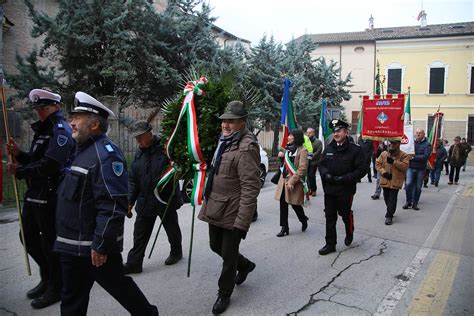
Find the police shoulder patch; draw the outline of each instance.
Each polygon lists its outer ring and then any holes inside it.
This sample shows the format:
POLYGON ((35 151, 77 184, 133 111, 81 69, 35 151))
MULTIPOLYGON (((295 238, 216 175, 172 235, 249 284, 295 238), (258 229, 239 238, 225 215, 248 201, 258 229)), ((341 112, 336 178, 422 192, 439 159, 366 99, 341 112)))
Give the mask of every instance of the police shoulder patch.
POLYGON ((63 123, 58 123, 57 126, 58 129, 64 129, 64 127, 63 123))
POLYGON ((68 138, 66 136, 62 135, 58 135, 57 140, 57 144, 61 147, 68 143, 68 138))
POLYGON ((115 161, 113 162, 112 163, 112 167, 114 174, 118 176, 119 178, 123 173, 124 169, 124 165, 123 162, 119 161, 115 161))
POLYGON ((109 144, 105 144, 105 146, 106 150, 110 153, 115 151, 114 150, 113 147, 109 144))

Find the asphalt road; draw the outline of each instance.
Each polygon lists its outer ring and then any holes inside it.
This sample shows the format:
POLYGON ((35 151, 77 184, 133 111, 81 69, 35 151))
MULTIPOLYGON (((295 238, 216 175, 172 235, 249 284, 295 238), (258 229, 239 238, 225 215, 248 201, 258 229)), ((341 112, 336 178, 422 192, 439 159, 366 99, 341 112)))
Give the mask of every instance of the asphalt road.
MULTIPOLYGON (((419 205, 420 211, 401 209, 405 199, 404 191, 400 191, 393 226, 384 225, 385 203, 381 200, 370 200, 375 183, 368 183, 365 177, 359 185, 353 206, 355 217, 355 238, 350 248, 344 245, 344 229, 340 218, 338 222, 338 239, 337 252, 326 256, 319 256, 317 250, 324 245, 324 221, 322 190, 305 210, 310 219, 308 231, 303 232, 294 212, 290 211, 290 235, 283 238, 274 237, 279 231, 279 203, 273 198, 275 186, 268 181, 260 193, 258 204, 259 220, 252 224, 248 237, 241 243, 241 252, 257 264, 245 283, 235 289, 226 315, 280 315, 287 314, 310 315, 420 315, 474 315, 474 231, 474 166, 469 166, 467 172, 461 173, 460 185, 447 186, 447 176, 442 176, 440 187, 423 189, 419 205)), ((192 214, 191 205, 185 205, 179 211, 185 258, 175 266, 164 266, 169 250, 166 234, 161 234, 151 260, 145 259, 143 273, 132 276, 150 301, 157 305, 161 315, 209 315, 217 294, 217 282, 222 262, 208 247, 207 225, 199 220, 195 221, 194 242, 190 277, 186 277, 192 214)), ((32 262, 33 276, 26 276, 23 254, 18 237, 18 224, 15 211, 2 211, 0 218, 0 315, 59 315, 59 304, 33 312, 24 294, 38 282, 38 270, 32 262)), ((98 285, 93 286, 89 307, 89 315, 127 315, 126 311, 98 285)), ((125 256, 131 247, 133 220, 126 220, 125 256)))

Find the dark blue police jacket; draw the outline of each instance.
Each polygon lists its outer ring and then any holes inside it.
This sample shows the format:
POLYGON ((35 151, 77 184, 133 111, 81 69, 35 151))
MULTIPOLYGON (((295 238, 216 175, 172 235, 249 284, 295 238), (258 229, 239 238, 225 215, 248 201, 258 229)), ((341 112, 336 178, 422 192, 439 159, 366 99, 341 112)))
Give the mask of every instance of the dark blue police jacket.
POLYGON ((75 142, 72 138, 72 130, 68 123, 65 122, 62 111, 57 111, 48 116, 47 120, 34 122, 31 127, 35 134, 28 153, 21 151, 16 158, 20 166, 16 171, 16 178, 25 180, 28 188, 25 194, 25 204, 37 207, 47 207, 56 203, 56 191, 65 167, 70 165, 75 146, 75 142))
POLYGON ((124 218, 127 212, 128 200, 128 176, 124 157, 121 151, 105 134, 91 136, 84 144, 77 144, 76 156, 59 187, 56 220, 57 237, 54 250, 76 256, 90 256, 91 248, 102 254, 121 253, 123 245, 124 218))

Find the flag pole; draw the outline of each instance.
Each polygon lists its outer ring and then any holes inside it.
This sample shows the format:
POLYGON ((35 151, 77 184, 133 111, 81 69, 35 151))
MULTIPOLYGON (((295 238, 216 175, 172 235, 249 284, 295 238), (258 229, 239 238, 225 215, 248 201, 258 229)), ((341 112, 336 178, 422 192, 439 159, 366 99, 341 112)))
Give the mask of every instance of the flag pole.
MULTIPOLYGON (((18 214, 20 230, 20 234, 25 260, 28 276, 31 276, 31 269, 28 254, 26 248, 26 243, 24 234, 24 230, 22 218, 22 214, 20 208, 20 202, 19 198, 18 187, 16 179, 14 175, 11 176, 12 179, 15 198, 16 206, 18 214)), ((7 143, 10 141, 11 137, 10 130, 8 122, 8 113, 6 107, 6 103, 5 92, 3 82, 3 78, 1 78, 1 83, 0 81, 2 98, 1 97, 5 132, 7 143)), ((15 161, 13 155, 8 155, 8 160, 11 164, 15 161)))
POLYGON ((192 254, 193 243, 194 231, 195 213, 195 205, 193 205, 192 218, 191 229, 190 242, 188 260, 187 273, 187 277, 190 277, 191 262, 192 254))

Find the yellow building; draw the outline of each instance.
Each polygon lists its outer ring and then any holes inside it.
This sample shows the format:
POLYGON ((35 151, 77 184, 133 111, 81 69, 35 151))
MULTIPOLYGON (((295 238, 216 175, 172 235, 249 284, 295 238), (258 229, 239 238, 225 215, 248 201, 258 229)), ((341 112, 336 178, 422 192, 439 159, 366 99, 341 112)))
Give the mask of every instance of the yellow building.
MULTIPOLYGON (((474 22, 431 25, 426 24, 426 14, 421 16, 421 25, 389 28, 374 28, 373 18, 369 18, 369 28, 361 32, 352 32, 308 35, 318 46, 311 55, 316 58, 320 56, 336 61, 341 65, 342 74, 351 73, 353 78, 352 99, 342 104, 345 109, 346 115, 352 122, 354 133, 360 104, 360 95, 365 94, 373 94, 377 60, 380 65, 380 73, 385 79, 383 86, 385 94, 407 93, 411 87, 411 101, 412 119, 416 128, 424 128, 428 135, 432 125, 432 115, 439 108, 444 114, 444 126, 441 136, 452 144, 454 136, 464 137, 474 146, 474 22)), ((474 155, 470 155, 470 161, 474 163, 474 155)))
POLYGON ((474 145, 474 22, 416 27, 384 28, 385 33, 376 34, 376 57, 380 64, 380 70, 385 76, 384 88, 387 93, 399 93, 400 89, 405 94, 411 87, 411 101, 412 119, 416 128, 423 128, 428 134, 432 124, 432 115, 439 108, 444 114, 444 127, 442 137, 452 143, 453 138, 458 135, 466 138, 474 145), (390 34, 385 39, 383 34, 390 34), (392 34, 386 31, 392 29, 392 34))

